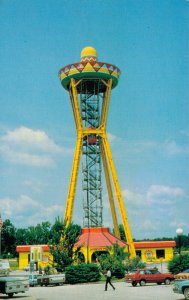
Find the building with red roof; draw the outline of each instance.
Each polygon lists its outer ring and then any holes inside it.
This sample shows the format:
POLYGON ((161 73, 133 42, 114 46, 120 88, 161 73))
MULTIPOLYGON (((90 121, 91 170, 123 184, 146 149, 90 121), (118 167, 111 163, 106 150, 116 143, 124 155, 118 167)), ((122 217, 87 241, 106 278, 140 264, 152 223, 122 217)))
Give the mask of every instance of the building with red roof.
POLYGON ((81 234, 77 243, 76 242, 76 247, 81 247, 80 252, 82 253, 83 257, 83 261, 88 262, 95 262, 96 260, 96 254, 100 252, 105 253, 109 252, 106 248, 114 245, 112 244, 118 243, 119 246, 123 246, 125 247, 125 251, 128 252, 128 247, 127 243, 124 242, 116 237, 112 234, 110 232, 108 228, 100 227, 92 228, 83 228, 81 234))
POLYGON ((39 267, 43 268, 53 263, 53 258, 50 252, 48 245, 20 245, 16 247, 16 250, 19 254, 19 269, 23 269, 25 268, 31 263, 35 264, 35 267, 38 271, 39 267))
MULTIPOLYGON (((97 254, 102 253, 111 253, 111 249, 109 247, 113 246, 116 242, 120 246, 124 246, 126 252, 129 252, 128 244, 114 236, 109 230, 108 228, 100 227, 94 228, 83 228, 80 236, 78 241, 75 245, 76 247, 80 247, 80 257, 82 261, 88 263, 92 262, 96 262, 97 254)), ((173 258, 173 250, 176 245, 175 241, 144 241, 140 242, 134 242, 134 246, 136 251, 136 255, 140 256, 142 261, 149 263, 156 263, 167 262, 173 258)), ((37 270, 40 265, 43 269, 47 265, 52 263, 53 259, 49 249, 48 245, 23 245, 21 246, 17 246, 17 251, 19 254, 19 268, 22 269, 26 266, 31 262, 35 262, 37 270)))
POLYGON ((173 250, 176 245, 176 242, 174 241, 143 241, 141 242, 134 242, 135 249, 136 251, 136 255, 137 255, 143 259, 141 260, 149 263, 160 262, 165 262, 170 261, 173 257, 173 250))

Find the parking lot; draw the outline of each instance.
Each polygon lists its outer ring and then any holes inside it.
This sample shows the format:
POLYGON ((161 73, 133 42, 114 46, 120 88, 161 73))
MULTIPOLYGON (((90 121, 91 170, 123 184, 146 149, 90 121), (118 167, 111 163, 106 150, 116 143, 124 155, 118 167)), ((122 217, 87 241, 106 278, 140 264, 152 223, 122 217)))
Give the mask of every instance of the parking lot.
MULTIPOLYGON (((150 284, 143 287, 138 286, 133 288, 130 284, 122 282, 115 282, 114 284, 116 288, 115 292, 111 287, 108 287, 108 291, 104 291, 104 283, 90 284, 67 285, 50 287, 31 287, 27 293, 23 294, 14 295, 12 299, 33 300, 76 300, 74 299, 83 300, 88 300, 86 299, 95 300, 133 300, 182 300, 185 298, 181 295, 173 293, 172 289, 172 285, 163 285, 150 284)), ((4 295, 0 295, 0 299, 10 299, 4 295)))

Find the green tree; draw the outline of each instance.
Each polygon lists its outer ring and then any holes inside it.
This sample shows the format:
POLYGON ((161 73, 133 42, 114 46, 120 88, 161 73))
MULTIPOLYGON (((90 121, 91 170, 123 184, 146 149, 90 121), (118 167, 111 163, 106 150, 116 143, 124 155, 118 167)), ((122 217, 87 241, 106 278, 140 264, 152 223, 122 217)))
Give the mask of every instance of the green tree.
POLYGON ((135 257, 131 259, 127 259, 125 263, 125 267, 127 271, 129 271, 133 269, 141 268, 145 268, 146 267, 146 263, 142 262, 140 257, 138 256, 135 257))
POLYGON ((50 222, 46 222, 48 221, 44 222, 40 223, 42 224, 37 224, 37 225, 34 229, 34 238, 35 244, 47 244, 49 242, 51 226, 50 222))
POLYGON ((65 226, 65 225, 60 219, 56 219, 55 223, 52 227, 51 232, 51 238, 49 242, 49 245, 50 251, 53 256, 54 266, 57 270, 61 272, 65 270, 65 268, 73 263, 76 258, 79 251, 79 249, 75 249, 74 246, 78 239, 80 234, 81 228, 79 225, 75 225, 71 223, 69 226, 65 226))
POLYGON ((1 246, 2 256, 5 257, 15 256, 16 252, 16 241, 15 228, 14 226, 9 219, 6 219, 3 224, 2 228, 1 239, 1 246))
MULTIPOLYGON (((124 229, 123 224, 119 224, 118 226, 120 235, 120 239, 125 242, 126 242, 126 238, 124 229)), ((113 232, 115 235, 115 231, 113 228, 113 232)))
POLYGON ((119 245, 117 242, 111 246, 107 247, 107 250, 112 253, 112 257, 113 256, 116 258, 118 258, 123 261, 124 260, 128 257, 129 257, 129 253, 125 251, 125 246, 119 246, 119 245))
POLYGON ((23 228, 19 228, 17 229, 16 230, 16 234, 15 232, 16 240, 16 245, 25 245, 29 244, 27 242, 27 229, 23 228))
POLYGON ((104 271, 108 269, 110 269, 112 273, 115 277, 120 278, 124 277, 125 271, 125 259, 129 257, 129 253, 127 252, 125 252, 125 246, 119 246, 117 242, 110 247, 107 247, 107 250, 110 252, 106 254, 102 254, 98 256, 98 261, 100 262, 101 268, 104 271))
POLYGON ((48 244, 50 237, 51 228, 51 224, 50 223, 46 221, 47 222, 42 222, 41 224, 37 224, 37 226, 31 226, 27 228, 18 228, 16 231, 16 245, 27 245, 44 244, 48 244))
POLYGON ((189 269, 189 254, 182 254, 178 255, 175 255, 171 261, 169 261, 168 265, 168 269, 171 273, 176 274, 181 272, 186 269, 189 269))
POLYGON ((176 243, 176 247, 178 250, 180 246, 181 248, 181 250, 189 250, 189 234, 187 235, 182 235, 178 237, 177 235, 175 238, 174 237, 176 243))
POLYGON ((126 238, 124 229, 123 224, 119 224, 118 228, 119 226, 120 237, 122 241, 126 241, 126 238))

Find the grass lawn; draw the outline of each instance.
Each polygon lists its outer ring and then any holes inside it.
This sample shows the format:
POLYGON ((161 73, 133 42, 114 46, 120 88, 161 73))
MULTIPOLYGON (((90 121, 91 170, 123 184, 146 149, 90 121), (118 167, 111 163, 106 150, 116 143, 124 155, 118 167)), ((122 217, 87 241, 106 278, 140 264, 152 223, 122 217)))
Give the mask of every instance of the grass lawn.
POLYGON ((10 269, 13 270, 18 270, 18 263, 17 259, 9 259, 10 269))

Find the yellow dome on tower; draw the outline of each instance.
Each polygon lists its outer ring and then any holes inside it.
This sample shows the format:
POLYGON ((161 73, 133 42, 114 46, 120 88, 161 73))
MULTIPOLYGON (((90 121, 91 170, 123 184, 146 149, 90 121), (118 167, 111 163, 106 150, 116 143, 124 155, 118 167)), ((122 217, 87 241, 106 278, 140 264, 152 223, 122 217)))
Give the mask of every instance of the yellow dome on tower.
POLYGON ((88 58, 93 57, 96 61, 97 57, 97 52, 95 48, 89 46, 84 48, 83 49, 81 52, 81 60, 85 60, 83 59, 88 58))

